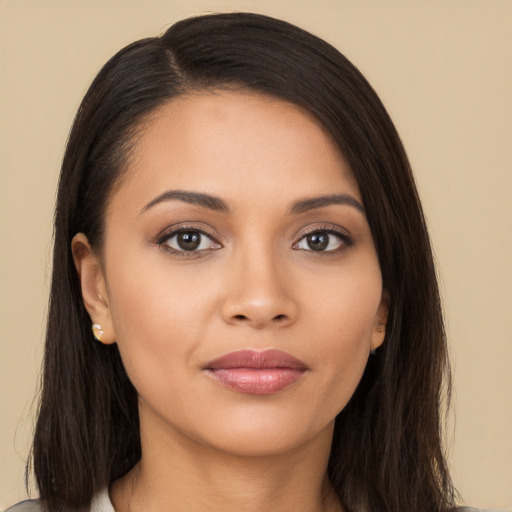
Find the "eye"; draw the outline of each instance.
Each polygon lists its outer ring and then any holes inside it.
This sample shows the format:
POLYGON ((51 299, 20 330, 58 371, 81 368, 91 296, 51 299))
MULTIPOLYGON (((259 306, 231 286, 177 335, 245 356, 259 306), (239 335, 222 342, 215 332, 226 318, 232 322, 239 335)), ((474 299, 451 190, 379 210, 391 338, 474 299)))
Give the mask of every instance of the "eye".
POLYGON ((222 246, 205 233, 196 229, 182 228, 166 234, 158 241, 158 245, 163 246, 175 253, 189 253, 198 252, 210 249, 217 249, 222 246))
POLYGON ((346 235, 333 230, 317 230, 312 232, 311 232, 301 238, 292 248, 296 249, 319 252, 334 252, 350 245, 350 238, 346 235))

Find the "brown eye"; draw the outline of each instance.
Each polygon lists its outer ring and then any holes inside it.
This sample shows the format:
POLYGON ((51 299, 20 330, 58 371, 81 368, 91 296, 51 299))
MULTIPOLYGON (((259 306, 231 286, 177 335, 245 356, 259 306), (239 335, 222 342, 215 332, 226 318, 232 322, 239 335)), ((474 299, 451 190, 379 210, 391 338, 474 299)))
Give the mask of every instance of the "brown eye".
POLYGON ((176 242, 180 249, 187 251, 191 251, 195 250, 199 247, 201 243, 201 239, 202 235, 197 232, 183 232, 176 235, 176 242))
POLYGON ((306 242, 309 248, 314 251, 324 251, 328 247, 329 243, 329 236, 324 233, 313 233, 306 236, 306 242))
POLYGON ((166 236, 166 238, 160 242, 160 245, 166 246, 170 249, 176 252, 197 252, 210 249, 215 249, 220 248, 220 245, 203 232, 196 230, 187 229, 178 231, 166 236))
POLYGON ((335 252, 347 246, 351 245, 351 240, 349 236, 343 234, 333 230, 319 230, 309 233, 304 236, 295 244, 293 248, 302 250, 318 252, 335 252))

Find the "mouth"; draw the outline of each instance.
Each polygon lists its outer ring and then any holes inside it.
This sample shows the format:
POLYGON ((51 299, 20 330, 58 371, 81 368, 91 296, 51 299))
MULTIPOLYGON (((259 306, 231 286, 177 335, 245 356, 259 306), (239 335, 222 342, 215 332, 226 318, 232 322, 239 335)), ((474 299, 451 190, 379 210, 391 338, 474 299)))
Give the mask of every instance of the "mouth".
POLYGON ((300 379, 308 369, 307 365, 298 359, 283 351, 271 349, 266 351, 242 350, 229 353, 208 363, 204 368, 205 372, 221 385, 242 393, 261 395, 277 393, 300 379))

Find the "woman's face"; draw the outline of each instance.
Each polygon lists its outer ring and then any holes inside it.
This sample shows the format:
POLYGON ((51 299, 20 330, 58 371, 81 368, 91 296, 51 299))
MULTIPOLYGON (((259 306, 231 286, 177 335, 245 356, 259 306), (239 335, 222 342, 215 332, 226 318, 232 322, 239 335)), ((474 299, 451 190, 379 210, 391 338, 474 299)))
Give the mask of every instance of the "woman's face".
POLYGON ((103 325, 105 342, 117 342, 127 373, 138 392, 143 440, 169 436, 242 455, 280 453, 317 438, 331 438, 335 416, 344 408, 359 382, 371 350, 382 343, 387 312, 378 260, 356 182, 348 165, 325 130, 310 114, 287 102, 255 93, 221 91, 180 96, 155 112, 137 142, 126 174, 116 190, 107 209, 105 241, 101 256, 79 256, 78 241, 73 242, 86 302, 93 322, 103 325))

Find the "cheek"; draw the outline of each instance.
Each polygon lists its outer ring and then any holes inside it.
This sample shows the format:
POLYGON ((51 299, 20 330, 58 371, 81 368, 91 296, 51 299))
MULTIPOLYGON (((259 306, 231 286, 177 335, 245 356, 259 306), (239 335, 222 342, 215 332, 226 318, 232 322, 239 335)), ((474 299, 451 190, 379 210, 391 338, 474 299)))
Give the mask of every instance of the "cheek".
POLYGON ((122 244, 113 240, 110 251, 110 258, 107 262, 108 290, 110 304, 117 337, 121 341, 132 338, 135 332, 144 337, 144 341, 156 338, 169 336, 182 326, 192 333, 198 324, 198 315, 208 301, 208 291, 205 287, 206 279, 196 268, 178 265, 166 257, 165 251, 132 236, 135 240, 122 244), (123 253, 114 250, 118 247, 125 247, 123 253))
POLYGON ((311 296, 315 321, 310 323, 311 327, 310 336, 315 336, 315 358, 322 375, 324 389, 330 390, 329 401, 336 414, 344 407, 354 392, 363 374, 369 355, 375 320, 382 296, 380 271, 378 265, 373 263, 354 268, 354 272, 332 277, 328 287, 323 290, 319 286, 311 296))
POLYGON ((370 341, 376 317, 382 297, 382 284, 380 270, 377 261, 372 258, 359 259, 354 261, 350 261, 337 272, 331 272, 314 287, 305 284, 303 296, 308 289, 308 307, 316 319, 316 327, 323 335, 325 342, 318 345, 327 347, 334 353, 344 347, 348 350, 353 349, 370 341), (339 340, 339 344, 331 345, 335 340, 339 340))
POLYGON ((109 295, 112 318, 118 346, 127 372, 137 389, 139 383, 155 378, 159 372, 164 374, 164 380, 168 380, 174 376, 185 375, 192 363, 191 356, 204 335, 204 324, 200 317, 210 313, 211 301, 208 293, 198 293, 194 282, 175 270, 170 271, 170 266, 160 258, 148 261, 142 266, 137 264, 136 255, 132 253, 131 257, 120 260, 119 264, 113 265, 109 273, 109 295))

